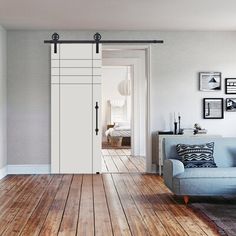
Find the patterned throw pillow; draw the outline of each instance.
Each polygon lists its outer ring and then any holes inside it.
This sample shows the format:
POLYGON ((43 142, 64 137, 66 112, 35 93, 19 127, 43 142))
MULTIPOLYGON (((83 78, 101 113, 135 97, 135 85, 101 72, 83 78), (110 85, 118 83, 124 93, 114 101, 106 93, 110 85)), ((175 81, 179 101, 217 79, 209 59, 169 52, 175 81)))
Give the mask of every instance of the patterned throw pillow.
POLYGON ((214 161, 213 153, 214 151, 214 141, 210 143, 202 144, 198 145, 178 144, 176 147, 177 152, 179 156, 180 156, 185 167, 186 168, 215 168, 217 167, 215 162, 214 161))

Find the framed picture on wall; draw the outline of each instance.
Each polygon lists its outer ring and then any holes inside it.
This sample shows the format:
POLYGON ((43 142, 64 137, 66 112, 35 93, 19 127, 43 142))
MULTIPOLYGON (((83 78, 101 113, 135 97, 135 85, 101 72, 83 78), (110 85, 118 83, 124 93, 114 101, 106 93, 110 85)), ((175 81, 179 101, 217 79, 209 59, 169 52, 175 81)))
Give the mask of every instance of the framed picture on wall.
POLYGON ((223 119, 224 117, 223 102, 223 98, 204 98, 203 101, 203 118, 206 119, 223 119))
POLYGON ((220 91, 222 86, 221 85, 221 72, 201 72, 199 73, 200 87, 200 91, 220 91))
POLYGON ((236 98, 227 98, 226 101, 226 111, 232 112, 236 112, 236 98))
POLYGON ((225 81, 225 93, 228 94, 236 94, 236 78, 226 78, 225 81))

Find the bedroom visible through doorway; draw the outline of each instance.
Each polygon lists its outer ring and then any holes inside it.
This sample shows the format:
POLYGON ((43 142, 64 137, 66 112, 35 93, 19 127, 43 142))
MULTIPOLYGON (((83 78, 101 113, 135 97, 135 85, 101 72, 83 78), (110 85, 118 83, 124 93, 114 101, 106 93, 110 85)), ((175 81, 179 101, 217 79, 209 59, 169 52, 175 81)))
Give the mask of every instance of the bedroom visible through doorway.
POLYGON ((102 115, 102 160, 103 172, 146 172, 147 126, 147 78, 146 59, 147 57, 146 50, 141 49, 117 48, 106 48, 103 49, 102 60, 102 105, 101 109, 102 115))
POLYGON ((131 92, 131 70, 130 66, 103 66, 102 71, 102 149, 131 149, 131 92))

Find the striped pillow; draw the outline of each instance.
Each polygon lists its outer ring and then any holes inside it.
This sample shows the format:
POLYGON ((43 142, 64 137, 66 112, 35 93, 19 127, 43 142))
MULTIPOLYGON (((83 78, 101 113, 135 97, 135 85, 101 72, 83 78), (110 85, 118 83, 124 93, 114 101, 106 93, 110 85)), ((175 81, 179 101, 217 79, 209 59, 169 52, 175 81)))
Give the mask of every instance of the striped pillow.
POLYGON ((178 144, 176 148, 178 154, 181 158, 185 168, 215 168, 217 167, 215 162, 214 161, 213 153, 214 151, 214 141, 210 143, 202 144, 198 145, 178 144))

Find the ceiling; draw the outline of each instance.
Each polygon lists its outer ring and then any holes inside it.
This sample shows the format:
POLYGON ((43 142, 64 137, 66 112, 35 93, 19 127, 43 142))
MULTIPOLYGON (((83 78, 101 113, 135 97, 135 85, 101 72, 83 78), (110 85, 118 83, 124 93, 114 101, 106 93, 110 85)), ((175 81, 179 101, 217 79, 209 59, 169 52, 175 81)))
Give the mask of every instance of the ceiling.
POLYGON ((201 30, 232 31, 236 30, 236 0, 0 0, 0 25, 8 29, 27 29, 70 30, 197 30, 201 30))

